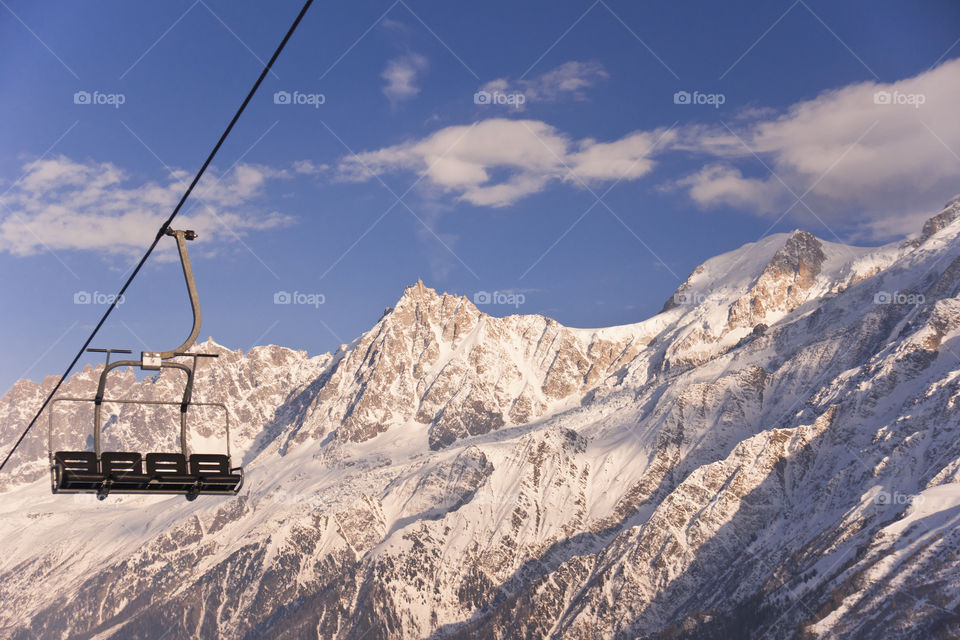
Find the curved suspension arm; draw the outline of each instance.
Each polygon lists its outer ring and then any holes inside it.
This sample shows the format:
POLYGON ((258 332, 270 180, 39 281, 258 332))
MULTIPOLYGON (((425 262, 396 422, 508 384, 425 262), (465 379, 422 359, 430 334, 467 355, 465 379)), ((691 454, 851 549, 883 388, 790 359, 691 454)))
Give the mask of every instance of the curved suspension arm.
POLYGON ((187 352, 194 344, 199 334, 202 321, 202 314, 191 264, 186 244, 186 240, 194 240, 197 236, 194 231, 184 230, 174 230, 168 228, 165 233, 175 238, 177 243, 180 258, 193 313, 193 326, 191 332, 185 341, 177 348, 159 353, 159 357, 164 360, 171 358, 177 353, 187 352))

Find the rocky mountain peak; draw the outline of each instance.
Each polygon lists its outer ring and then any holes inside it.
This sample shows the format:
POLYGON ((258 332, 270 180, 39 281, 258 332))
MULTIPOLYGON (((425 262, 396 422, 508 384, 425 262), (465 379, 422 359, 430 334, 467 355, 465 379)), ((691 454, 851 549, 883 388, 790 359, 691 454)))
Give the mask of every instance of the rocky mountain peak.
POLYGON ((496 318, 480 312, 467 297, 441 293, 419 281, 405 289, 402 297, 382 318, 375 327, 355 342, 334 364, 329 377, 312 400, 294 440, 324 437, 330 433, 343 442, 364 442, 392 428, 425 430, 432 450, 446 447, 461 438, 489 432, 510 424, 521 424, 550 411, 553 406, 576 399, 599 384, 616 367, 622 366, 637 354, 641 341, 620 337, 610 339, 566 327, 538 315, 496 318))
POLYGON ((793 231, 782 247, 776 252, 764 271, 764 276, 775 277, 792 275, 795 280, 802 281, 809 280, 819 274, 825 258, 822 244, 814 235, 806 231, 798 229, 793 231))
MULTIPOLYGON (((755 265, 753 273, 750 277, 755 279, 749 288, 761 290, 768 288, 775 281, 789 284, 795 290, 808 288, 820 273, 826 258, 822 242, 808 231, 797 229, 790 234, 765 262, 758 262, 753 253, 758 252, 760 257, 773 249, 772 242, 783 236, 770 236, 763 241, 745 246, 727 255, 731 257, 733 265, 755 265)), ((666 302, 663 307, 663 312, 688 304, 693 300, 697 300, 696 288, 705 284, 704 280, 709 277, 707 266, 715 261, 711 261, 698 266, 666 302)), ((701 296, 705 299, 710 296, 701 296)))
POLYGON ((728 324, 731 328, 752 327, 762 323, 769 323, 768 315, 772 312, 787 312, 795 308, 805 300, 808 292, 814 285, 826 259, 822 243, 811 233, 800 229, 793 231, 781 247, 777 250, 747 294, 736 301, 729 309, 728 324))
POLYGON ((924 222, 918 244, 925 242, 934 235, 951 224, 960 217, 960 194, 946 204, 943 210, 934 216, 924 222))
POLYGON ((434 299, 438 297, 437 291, 435 289, 428 287, 423 283, 422 279, 418 278, 417 282, 405 287, 402 297, 397 306, 406 301, 412 301, 416 302, 434 299))
POLYGON ((466 297, 449 294, 445 292, 441 294, 418 279, 417 283, 407 286, 396 304, 385 311, 384 318, 391 327, 411 327, 415 325, 426 327, 435 325, 442 331, 450 321, 462 323, 468 318, 476 319, 480 314, 476 307, 466 297))

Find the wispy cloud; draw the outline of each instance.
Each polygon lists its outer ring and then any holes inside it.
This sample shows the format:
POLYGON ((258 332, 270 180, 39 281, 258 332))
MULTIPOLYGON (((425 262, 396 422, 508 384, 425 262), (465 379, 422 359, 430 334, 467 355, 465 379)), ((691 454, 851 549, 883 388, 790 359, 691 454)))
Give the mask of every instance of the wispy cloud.
POLYGON ((609 75, 601 64, 592 62, 569 61, 537 77, 516 79, 499 78, 484 84, 479 91, 490 95, 489 104, 510 107, 521 110, 530 102, 553 102, 567 99, 578 100, 586 100, 586 89, 592 87, 607 79, 609 75), (495 96, 506 96, 499 101, 495 96), (515 96, 523 96, 519 101, 515 96))
POLYGON ((293 169, 295 173, 303 175, 320 175, 326 172, 330 169, 329 165, 324 163, 318 164, 310 160, 298 160, 293 163, 293 169))
MULTIPOLYGON (((174 170, 162 181, 133 182, 123 170, 110 162, 76 161, 62 155, 28 163, 23 168, 23 177, 0 197, 0 250, 21 256, 31 255, 44 250, 96 250, 108 254, 137 254, 152 240, 156 230, 181 196, 189 176, 185 171, 174 170)), ((251 231, 275 228, 292 224, 292 218, 278 212, 263 213, 252 209, 251 203, 262 195, 265 184, 272 179, 287 177, 287 172, 257 165, 239 164, 226 176, 211 172, 199 184, 188 207, 181 215, 179 224, 196 230, 204 241, 229 242, 251 231)))
POLYGON ((411 53, 390 61, 381 76, 386 82, 383 92, 393 104, 415 97, 421 91, 418 83, 419 77, 426 69, 428 65, 427 58, 419 54, 411 53))

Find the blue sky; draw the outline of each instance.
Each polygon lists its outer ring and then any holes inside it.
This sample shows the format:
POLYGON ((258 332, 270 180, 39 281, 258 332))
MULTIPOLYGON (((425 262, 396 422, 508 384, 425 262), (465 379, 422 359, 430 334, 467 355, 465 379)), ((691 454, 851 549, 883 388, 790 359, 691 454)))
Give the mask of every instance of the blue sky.
MULTIPOLYGON (((682 279, 703 260, 773 233, 802 227, 825 239, 872 245, 903 237, 960 190, 960 61, 960 6, 953 2, 617 2, 442 3, 438 2, 317 2, 227 142, 180 223, 202 234, 192 248, 205 319, 202 334, 236 349, 273 342, 319 354, 358 336, 420 276, 430 287, 475 297, 481 292, 521 293, 481 307, 490 314, 543 313, 572 326, 602 326, 640 321, 657 312, 682 279), (300 293, 303 304, 273 304, 280 291, 300 293)), ((300 2, 219 1, 44 3, 0 1, 0 85, 0 293, 2 297, 0 386, 59 372, 104 308, 99 302, 119 286, 225 125, 297 11, 300 2)), ((190 327, 188 307, 169 240, 167 250, 154 256, 95 344, 136 349, 174 347, 190 327)))

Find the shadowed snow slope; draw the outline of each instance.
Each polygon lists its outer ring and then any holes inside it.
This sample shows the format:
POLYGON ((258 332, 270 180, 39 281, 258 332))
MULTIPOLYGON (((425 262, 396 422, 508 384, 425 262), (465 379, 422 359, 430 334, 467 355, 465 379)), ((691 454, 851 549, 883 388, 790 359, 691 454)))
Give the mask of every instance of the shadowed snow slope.
MULTIPOLYGON (((957 637, 960 576, 956 552, 960 539, 960 198, 928 222, 914 239, 876 249, 825 242, 804 231, 775 235, 709 260, 694 271, 656 316, 639 324, 601 329, 572 329, 542 316, 489 317, 464 297, 438 293, 418 281, 372 329, 335 353, 316 356, 271 345, 237 353, 209 341, 197 349, 221 353, 198 372, 198 400, 226 402, 231 413, 233 457, 246 463, 247 481, 238 498, 110 497, 105 501, 49 495, 44 428, 32 432, 0 486, 0 635, 10 638, 303 638, 516 638, 957 637)), ((106 447, 146 451, 176 449, 176 415, 116 404, 104 430, 106 447)), ((6 449, 55 380, 18 382, 0 401, 6 449)), ((53 419, 55 448, 89 447, 91 404, 61 403, 53 419)), ((139 382, 131 372, 116 372, 108 397, 176 398, 183 382, 168 372, 139 382)), ((190 448, 223 447, 222 418, 212 410, 197 413, 190 448)), ((99 369, 88 368, 68 380, 63 395, 92 397, 99 369)))

